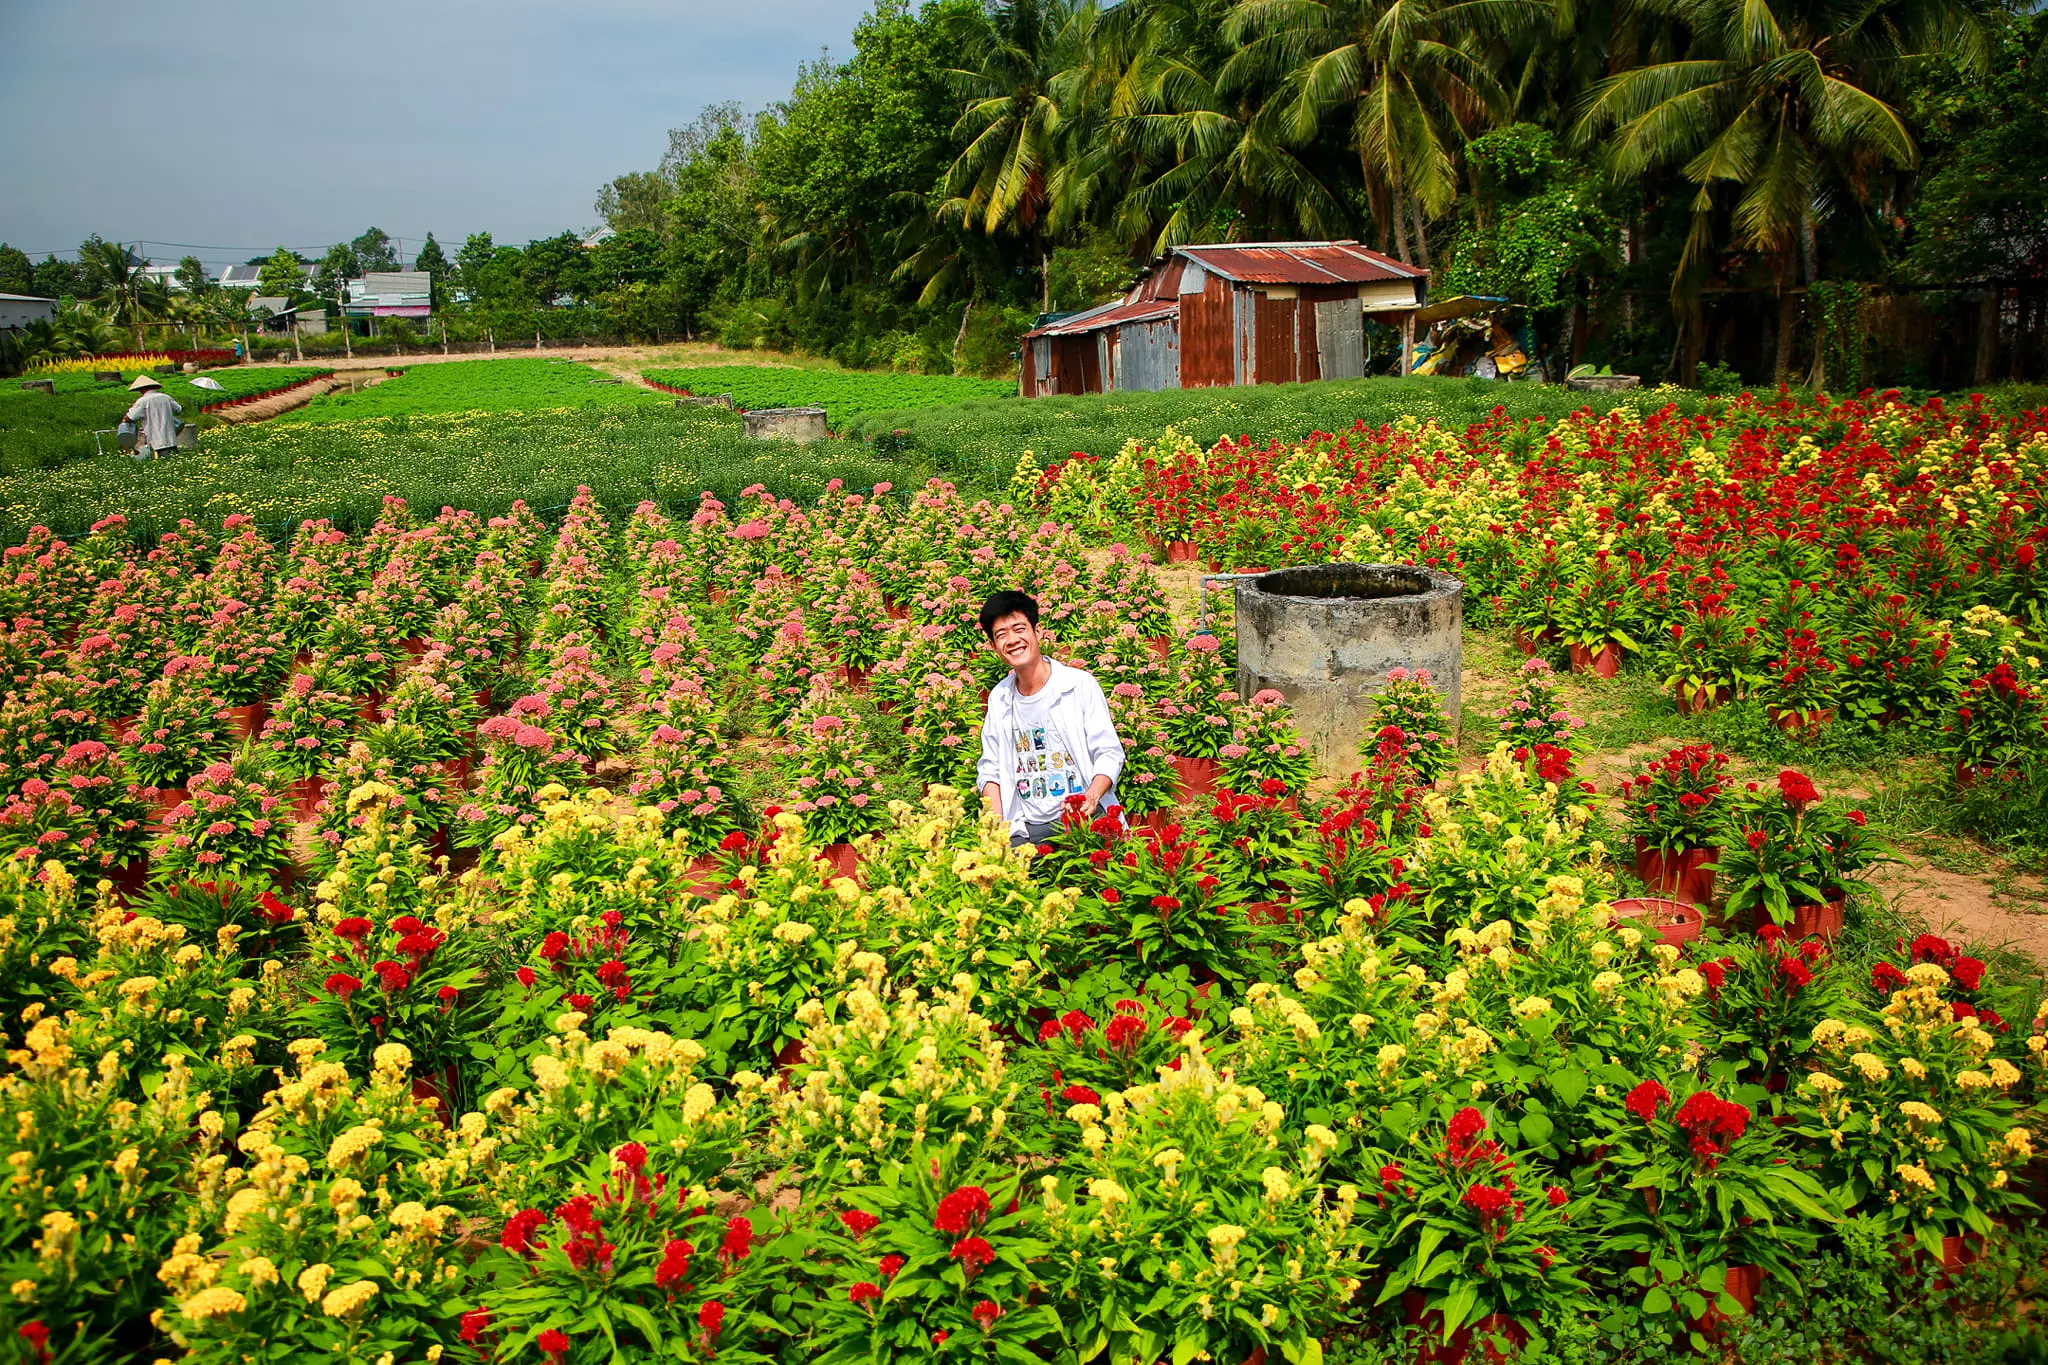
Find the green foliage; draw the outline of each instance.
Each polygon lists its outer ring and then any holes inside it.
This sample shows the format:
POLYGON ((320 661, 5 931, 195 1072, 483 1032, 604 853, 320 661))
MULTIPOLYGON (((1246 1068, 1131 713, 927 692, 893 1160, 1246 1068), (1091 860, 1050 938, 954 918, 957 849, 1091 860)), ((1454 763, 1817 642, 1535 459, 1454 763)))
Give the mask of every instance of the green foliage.
POLYGON ((1471 221, 1461 227, 1435 293, 1501 296, 1535 310, 1572 303, 1586 276, 1611 265, 1616 241, 1616 218, 1606 202, 1613 196, 1591 165, 1559 154, 1550 131, 1531 124, 1516 124, 1475 138, 1467 148, 1481 189, 1470 202, 1471 221))
POLYGON ((428 364, 408 369, 382 383, 355 391, 329 394, 276 419, 278 425, 321 425, 356 419, 452 413, 535 412, 576 408, 651 406, 666 402, 661 396, 581 364, 558 360, 518 358, 428 364))
MULTIPOLYGON (((95 381, 89 372, 54 375, 55 395, 26 391, 13 384, 0 390, 0 475, 52 468, 95 451, 94 430, 111 431, 138 395, 127 392, 124 384, 143 371, 132 367, 121 369, 123 384, 95 381)), ((182 421, 204 423, 198 408, 207 403, 280 389, 324 372, 313 368, 260 370, 228 369, 190 376, 162 376, 163 387, 184 409, 182 421), (224 392, 217 393, 195 387, 192 380, 207 376, 222 384, 224 392)), ((105 451, 117 450, 112 436, 101 437, 105 451)))

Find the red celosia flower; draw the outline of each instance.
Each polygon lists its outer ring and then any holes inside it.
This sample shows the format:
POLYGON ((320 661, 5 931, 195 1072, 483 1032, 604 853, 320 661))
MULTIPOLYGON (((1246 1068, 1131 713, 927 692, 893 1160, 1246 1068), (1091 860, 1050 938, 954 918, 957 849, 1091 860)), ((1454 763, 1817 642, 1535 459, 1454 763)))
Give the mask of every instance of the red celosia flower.
POLYGON ((543 1245, 532 1240, 534 1232, 547 1221, 546 1215, 537 1209, 526 1209, 518 1212, 508 1219, 501 1235, 501 1248, 518 1255, 529 1256, 543 1245))
POLYGON ((1403 1177, 1403 1170, 1398 1164, 1390 1163, 1380 1167, 1379 1174, 1383 1190, 1392 1193, 1403 1177))
POLYGON ((749 1255, 754 1232, 751 1222, 745 1216, 735 1216, 728 1221, 717 1255, 729 1264, 745 1258, 749 1255))
POLYGON ((1472 1141, 1488 1127, 1486 1119, 1476 1108, 1468 1106, 1456 1111, 1447 1128, 1446 1150, 1455 1159, 1461 1161, 1468 1155, 1472 1141))
POLYGON ((1651 1121, 1656 1115, 1658 1107, 1670 1099, 1669 1092, 1658 1082, 1653 1079, 1643 1081, 1630 1091, 1624 1101, 1625 1110, 1645 1122, 1651 1121))
POLYGON ((906 1262, 906 1258, 900 1254, 890 1253, 881 1258, 878 1267, 885 1278, 893 1279, 906 1262))
POLYGON ((1786 957, 1779 962, 1779 974, 1787 980, 1793 995, 1810 984, 1813 979, 1813 974, 1801 957, 1786 957))
POLYGON ((994 1254, 992 1246, 981 1237, 967 1237, 956 1243, 950 1252, 952 1259, 960 1263, 967 1277, 971 1279, 981 1269, 993 1262, 994 1254))
POLYGON ((687 1272, 694 1249, 693 1243, 683 1239, 670 1239, 664 1245, 663 1254, 655 1272, 655 1282, 657 1287, 665 1290, 683 1279, 687 1272))
POLYGON ((843 1211, 840 1215, 841 1222, 858 1241, 880 1224, 881 1219, 871 1213, 857 1209, 843 1211))
POLYGON ((1072 1010, 1061 1015, 1059 1021, 1076 1043, 1080 1042, 1084 1035, 1095 1027, 1095 1021, 1082 1011, 1072 1010))
POLYGON ((1689 1097, 1673 1116, 1673 1122, 1690 1134, 1692 1152, 1711 1166, 1717 1164, 1719 1156, 1745 1132, 1751 1112, 1746 1106, 1721 1099, 1706 1091, 1698 1091, 1689 1097))
POLYGON ((1287 790, 1287 784, 1282 780, 1275 778, 1266 778, 1261 781, 1260 790, 1263 795, 1270 797, 1278 797, 1284 795, 1287 790))
POLYGON ((548 1329, 538 1335, 535 1345, 554 1362, 558 1363, 565 1358, 569 1345, 569 1340, 564 1332, 558 1329, 548 1329))
POLYGON ((1569 1193, 1563 1188, 1554 1185, 1545 1187, 1545 1191, 1549 1204, 1553 1207, 1560 1207, 1569 1202, 1569 1193))
POLYGON ((521 966, 515 973, 515 977, 523 987, 530 988, 537 982, 537 975, 531 967, 521 966))
POLYGON ((480 1308, 461 1314, 459 1337, 464 1343, 475 1344, 489 1327, 489 1314, 487 1309, 480 1308))
POLYGON ((1182 908, 1182 902, 1177 898, 1165 895, 1156 895, 1151 898, 1150 903, 1153 908, 1168 914, 1182 908))
POLYGON ((1079 1104, 1100 1105, 1100 1095, 1089 1087, 1076 1084, 1067 1086, 1061 1093, 1061 1098, 1070 1104, 1079 1104))
POLYGON ((983 1188, 975 1186, 959 1187, 942 1198, 935 1213, 934 1227, 937 1232, 958 1236, 983 1223, 991 1211, 989 1197, 983 1188))
POLYGON ((445 985, 437 989, 437 999, 445 1005, 450 1005, 459 998, 460 993, 458 989, 452 986, 445 985))
POLYGON ((1798 809, 1819 800, 1819 793, 1810 779, 1795 770, 1785 769, 1778 775, 1778 785, 1782 798, 1789 804, 1798 809))
POLYGON ((341 919, 334 925, 333 932, 338 936, 352 943, 359 945, 373 932, 374 926, 369 919, 358 916, 352 916, 341 919))
POLYGON ((402 991, 410 985, 412 978, 411 973, 404 965, 388 960, 381 960, 373 964, 373 969, 379 978, 380 984, 385 991, 390 992, 402 991))
POLYGON ((1510 1191, 1482 1185, 1474 1185, 1466 1190, 1461 1201, 1479 1213, 1484 1220, 1496 1217, 1506 1210, 1513 1197, 1510 1191))
POLYGON ((1047 1043, 1060 1036, 1063 1030, 1058 1020, 1050 1019, 1041 1024, 1038 1039, 1042 1043, 1047 1043))
POLYGON ((1535 1249, 1541 1269, 1547 1272, 1556 1261, 1556 1252, 1547 1245, 1541 1245, 1535 1249))
POLYGON ((346 1002, 352 994, 361 989, 362 983, 356 976, 337 971, 326 978, 324 984, 326 990, 331 994, 346 1002))
POLYGON ((1115 887, 1106 887, 1101 892, 1101 897, 1106 903, 1113 904, 1120 903, 1121 894, 1115 887))
POLYGON ((1004 1310, 992 1300, 983 1300, 976 1305, 972 1311, 972 1316, 985 1332, 990 1331, 997 1320, 1004 1315, 1004 1310))
POLYGON ((880 1300, 883 1292, 880 1286, 872 1282, 862 1281, 851 1286, 848 1292, 849 1301, 858 1306, 863 1306, 880 1300))
POLYGON ((18 1333, 28 1344, 38 1365, 43 1365, 52 1358, 46 1347, 49 1334, 47 1326, 39 1320, 33 1320, 19 1327, 18 1333))
POLYGON ((266 890, 259 895, 258 901, 261 912, 267 922, 277 924, 290 922, 294 916, 294 911, 280 900, 272 892, 266 890))
POLYGON ((636 1175, 644 1171, 648 1158, 647 1148, 639 1142, 629 1141, 618 1146, 613 1153, 613 1162, 636 1175))
POLYGON ((722 838, 718 846, 721 851, 728 852, 735 852, 745 848, 749 842, 747 836, 743 831, 733 830, 722 838))
POLYGON ((587 994, 579 993, 573 993, 565 997, 565 1002, 573 1010, 584 1013, 589 1013, 594 1003, 593 998, 587 994))
POLYGON ((1752 829, 1745 834, 1745 841, 1749 849, 1753 852, 1761 851, 1768 837, 1764 830, 1752 829))
POLYGON ((724 1306, 719 1301, 713 1300, 704 1304, 699 1312, 698 1319, 699 1325, 710 1340, 715 1341, 721 1330, 725 1314, 724 1306))
POLYGON ((1907 979, 1903 971, 1887 961, 1880 961, 1872 968, 1871 983, 1873 990, 1888 997, 1892 993, 1906 984, 1907 979))
POLYGON ((553 963, 567 951, 570 941, 568 935, 561 931, 552 931, 545 936, 538 953, 543 959, 553 963))
POLYGON ((1975 992, 1981 983, 1985 965, 1977 958, 1966 956, 1958 956, 1948 969, 1956 984, 1966 991, 1975 992))
POLYGON ((1127 1014, 1120 1014, 1105 1027, 1104 1038, 1109 1047, 1119 1054, 1127 1057, 1134 1054, 1139 1041, 1148 1030, 1148 1026, 1143 1019, 1127 1014))

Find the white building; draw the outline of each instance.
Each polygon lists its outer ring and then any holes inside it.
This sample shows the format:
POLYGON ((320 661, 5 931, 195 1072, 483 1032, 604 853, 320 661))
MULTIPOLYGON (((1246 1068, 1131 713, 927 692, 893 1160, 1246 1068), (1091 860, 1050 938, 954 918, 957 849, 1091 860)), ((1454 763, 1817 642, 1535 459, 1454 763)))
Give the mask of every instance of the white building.
POLYGON ((24 328, 37 321, 53 321, 59 306, 55 300, 34 296, 5 293, 0 293, 0 330, 24 328))

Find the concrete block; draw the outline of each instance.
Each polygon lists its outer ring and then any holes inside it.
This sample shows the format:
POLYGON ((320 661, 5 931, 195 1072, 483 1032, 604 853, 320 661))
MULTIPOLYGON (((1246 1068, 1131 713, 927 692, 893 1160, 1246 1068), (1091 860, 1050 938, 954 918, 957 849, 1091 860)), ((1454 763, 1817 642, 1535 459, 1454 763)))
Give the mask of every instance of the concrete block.
POLYGON ((1268 687, 1283 693, 1294 710, 1297 726, 1324 776, 1340 779, 1361 767, 1360 747, 1374 710, 1370 698, 1385 686, 1392 668, 1427 669, 1450 717, 1454 738, 1461 705, 1462 631, 1462 583, 1436 570, 1396 565, 1334 564, 1280 570, 1237 582, 1238 692, 1247 698, 1268 687))
POLYGON ((743 415, 743 436, 753 439, 777 439, 806 443, 827 439, 826 414, 824 408, 812 407, 751 410, 743 415))

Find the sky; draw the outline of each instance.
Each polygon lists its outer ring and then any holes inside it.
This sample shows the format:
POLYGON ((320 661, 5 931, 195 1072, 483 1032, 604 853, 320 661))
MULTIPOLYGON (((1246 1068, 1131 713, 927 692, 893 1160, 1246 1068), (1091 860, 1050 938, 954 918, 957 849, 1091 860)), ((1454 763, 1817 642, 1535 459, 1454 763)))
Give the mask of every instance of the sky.
POLYGON ((161 264, 192 254, 218 268, 285 245, 311 256, 374 225, 401 240, 408 258, 429 231, 452 253, 469 232, 486 231, 505 244, 596 226, 595 195, 616 174, 654 168, 667 145, 667 129, 688 125, 706 105, 732 100, 756 110, 788 94, 802 62, 851 53, 851 31, 869 0, 353 0, 335 7, 298 0, 183 0, 174 6, 121 0, 0 0, 0 239, 33 255, 69 254, 89 232, 130 243, 161 264))

